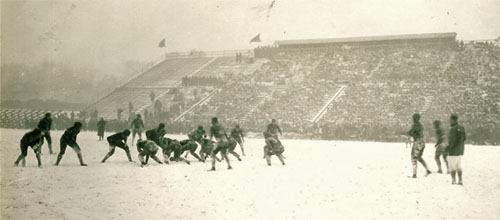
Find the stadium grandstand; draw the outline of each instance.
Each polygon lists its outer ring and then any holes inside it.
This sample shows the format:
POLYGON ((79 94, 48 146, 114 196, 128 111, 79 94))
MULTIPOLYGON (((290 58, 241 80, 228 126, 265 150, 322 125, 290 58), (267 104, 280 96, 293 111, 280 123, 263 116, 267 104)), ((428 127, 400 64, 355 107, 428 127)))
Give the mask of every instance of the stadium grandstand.
POLYGON ((413 34, 401 35, 379 36, 344 38, 317 39, 303 40, 286 40, 276 41, 275 43, 279 48, 286 49, 300 48, 317 47, 323 47, 348 46, 352 47, 359 46, 363 47, 370 46, 390 45, 401 44, 454 44, 456 40, 456 33, 432 33, 430 34, 413 34))
POLYGON ((431 126, 433 120, 447 121, 449 114, 454 113, 459 115, 463 124, 468 130, 468 142, 478 144, 500 144, 500 114, 500 46, 489 42, 460 42, 456 40, 456 33, 433 33, 386 36, 276 41, 274 45, 257 47, 252 51, 233 51, 214 55, 209 53, 166 56, 150 68, 87 107, 83 112, 98 112, 94 117, 86 119, 88 128, 93 129, 98 118, 103 117, 111 123, 108 129, 119 130, 127 126, 127 121, 135 114, 143 114, 147 127, 153 127, 160 122, 166 122, 169 133, 185 133, 199 125, 208 126, 210 117, 219 116, 228 127, 238 123, 247 131, 260 133, 271 118, 277 118, 288 137, 332 139, 342 140, 401 141, 403 132, 410 128, 412 113, 421 113, 427 139, 433 136, 431 126), (243 54, 243 60, 235 59, 237 53, 243 54))

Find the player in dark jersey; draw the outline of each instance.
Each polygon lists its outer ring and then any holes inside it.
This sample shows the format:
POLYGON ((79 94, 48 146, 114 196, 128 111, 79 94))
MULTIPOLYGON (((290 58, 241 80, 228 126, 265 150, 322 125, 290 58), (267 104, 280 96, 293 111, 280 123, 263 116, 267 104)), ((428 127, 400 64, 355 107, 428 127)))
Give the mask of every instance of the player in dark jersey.
POLYGON ((231 138, 228 138, 228 152, 234 156, 239 160, 237 161, 242 161, 242 160, 238 153, 235 152, 235 149, 238 143, 237 142, 233 137, 229 137, 231 138))
POLYGON ((266 144, 264 147, 264 151, 265 157, 266 160, 268 165, 271 166, 271 162, 270 158, 272 155, 276 155, 283 165, 285 165, 284 156, 282 155, 284 151, 284 148, 280 141, 276 138, 276 135, 269 133, 271 132, 265 131, 264 136, 266 144))
POLYGON ((22 165, 24 168, 25 164, 25 159, 27 155, 28 151, 28 147, 31 147, 35 153, 38 164, 38 168, 42 166, 40 153, 41 149, 41 145, 43 144, 43 140, 44 132, 37 128, 23 135, 23 136, 20 142, 20 145, 21 153, 15 162, 15 166, 18 166, 19 162, 22 161, 22 165))
POLYGON ((56 161, 55 165, 58 166, 62 158, 65 153, 66 147, 69 145, 77 154, 81 166, 88 166, 83 161, 81 150, 79 146, 76 141, 77 140, 77 136, 80 132, 81 131, 82 123, 80 122, 75 122, 73 126, 67 129, 66 130, 62 136, 60 140, 60 151, 56 161))
POLYGON ((156 154, 158 150, 158 148, 154 142, 149 140, 144 140, 138 139, 137 144, 136 143, 138 154, 138 158, 141 163, 141 167, 143 167, 147 164, 144 158, 145 156, 149 156, 150 157, 158 163, 163 164, 156 156, 156 154))
POLYGON ((428 168, 426 163, 423 159, 422 156, 425 148, 425 144, 423 134, 423 127, 421 123, 420 122, 420 115, 417 113, 413 115, 413 125, 411 129, 408 133, 408 135, 412 137, 414 141, 412 146, 411 157, 413 172, 412 178, 416 178, 417 176, 417 161, 421 163, 426 170, 426 175, 430 174, 431 172, 428 168))
POLYGON ((195 141, 199 144, 201 145, 201 141, 205 136, 206 138, 206 133, 203 127, 204 126, 199 125, 197 129, 190 132, 188 135, 189 140, 195 141))
MULTIPOLYGON (((273 138, 280 142, 281 145, 281 143, 278 134, 282 135, 282 132, 280 127, 277 123, 276 119, 272 119, 271 123, 267 125, 267 129, 266 131, 268 136, 273 136, 273 138)), ((266 153, 264 153, 264 158, 266 157, 266 153)))
POLYGON ((450 173, 452 178, 452 184, 456 184, 463 185, 462 178, 462 172, 463 172, 461 164, 461 160, 464 154, 466 136, 466 132, 464 127, 458 123, 458 116, 453 113, 450 117, 450 128, 448 138, 448 151, 447 160, 449 168, 450 173), (456 175, 458 175, 458 184, 456 181, 456 175))
MULTIPOLYGON (((202 143, 202 139, 206 137, 206 133, 203 127, 204 126, 199 125, 197 129, 192 131, 187 134, 189 140, 198 143, 201 147, 202 143)), ((184 157, 187 158, 187 157, 189 153, 190 152, 186 152, 184 157)))
POLYGON ((241 129, 239 124, 236 124, 234 129, 232 129, 231 133, 231 137, 238 143, 241 149, 243 157, 244 156, 245 156, 243 144, 244 142, 244 133, 242 129, 241 129))
MULTIPOLYGON (((168 160, 170 156, 170 153, 173 151, 169 146, 172 141, 172 139, 164 137, 160 137, 159 140, 160 144, 159 145, 155 143, 162 151, 163 156, 164 160, 163 160, 165 164, 169 164, 169 162, 168 160)), ((145 155, 145 164, 147 164, 149 160, 149 156, 147 155, 145 155)))
POLYGON ((282 134, 282 132, 280 127, 277 123, 276 119, 272 119, 271 123, 267 125, 267 132, 268 132, 272 135, 276 135, 277 138, 278 131, 281 136, 282 134))
POLYGON ((166 156, 167 155, 168 156, 170 161, 175 161, 177 162, 182 161, 188 164, 189 166, 190 162, 191 161, 185 160, 187 159, 182 158, 182 154, 186 151, 191 152, 192 155, 200 161, 202 161, 200 157, 194 152, 197 148, 197 144, 188 140, 186 140, 179 142, 180 141, 173 139, 171 139, 170 138, 166 156), (170 157, 171 153, 173 153, 174 154, 170 157))
MULTIPOLYGON (((206 138, 206 133, 203 127, 204 126, 199 125, 197 129, 192 131, 187 134, 188 138, 190 141, 198 144, 201 146, 202 144, 202 139, 205 138, 206 138)), ((189 153, 190 155, 190 152, 186 152, 184 156, 186 159, 189 153)))
POLYGON ((194 157, 199 161, 204 162, 196 152, 196 150, 198 147, 198 146, 197 142, 188 139, 179 142, 181 145, 184 153, 185 152, 190 154, 194 157))
POLYGON ((215 149, 211 152, 212 162, 212 166, 211 171, 215 171, 216 158, 216 154, 221 151, 223 157, 226 161, 228 165, 228 169, 232 169, 230 162, 227 156, 228 140, 227 133, 226 133, 224 128, 218 121, 217 117, 213 117, 211 121, 212 125, 210 129, 210 140, 212 140, 214 136, 216 140, 217 141, 215 149))
POLYGON ((97 134, 99 138, 99 141, 102 141, 104 139, 104 135, 106 123, 102 117, 98 122, 97 125, 97 134))
POLYGON ((160 123, 157 128, 156 128, 146 131, 146 136, 147 140, 149 140, 154 141, 157 145, 161 145, 160 141, 160 137, 161 138, 166 134, 165 125, 164 123, 160 123))
MULTIPOLYGON (((162 145, 164 144, 160 141, 166 133, 165 126, 165 124, 164 123, 160 123, 157 128, 156 128, 146 131, 146 139, 155 142, 155 144, 156 144, 163 149, 167 147, 162 145)), ((147 155, 145 160, 147 164, 149 158, 147 155)))
POLYGON ((127 144, 127 139, 130 134, 131 133, 129 129, 127 129, 122 132, 118 132, 106 138, 109 144, 109 151, 102 160, 103 161, 100 162, 105 163, 106 160, 113 155, 116 147, 123 149, 126 153, 129 162, 133 162, 132 158, 131 157, 130 150, 127 144))
MULTIPOLYGON (((282 135, 282 132, 280 127, 277 123, 276 119, 272 119, 271 123, 267 125, 267 128, 265 132, 266 135, 265 136, 273 137, 273 140, 275 140, 279 142, 280 145, 281 143, 281 142, 279 138, 278 133, 281 135, 282 135)), ((266 158, 267 152, 266 154, 266 150, 264 150, 264 154, 263 158, 266 158)))
POLYGON ((436 142, 435 149, 436 147, 435 156, 435 160, 437 164, 438 168, 438 173, 442 173, 441 163, 440 158, 442 156, 447 169, 447 174, 449 171, 448 172, 447 153, 447 143, 444 142, 444 134, 443 129, 439 126, 441 126, 441 122, 438 120, 434 120, 433 125, 435 130, 436 138, 436 142))
MULTIPOLYGON (((215 149, 215 142, 209 139, 205 138, 204 137, 201 141, 201 143, 200 158, 202 159, 203 163, 209 155, 210 156, 212 151, 215 149)), ((215 159, 219 162, 222 161, 216 156, 215 155, 215 159)))
MULTIPOLYGON (((48 146, 50 155, 51 154, 53 154, 52 147, 52 142, 50 132, 52 121, 51 115, 50 113, 46 113, 44 118, 41 119, 38 124, 37 128, 42 131, 43 131, 44 135, 44 137, 47 141, 48 146)), ((43 138, 42 140, 42 146, 43 144, 43 138)))
POLYGON ((132 143, 134 143, 135 135, 137 134, 140 140, 141 138, 142 140, 142 132, 144 129, 144 124, 140 114, 137 114, 135 119, 133 120, 131 124, 132 134, 132 143))

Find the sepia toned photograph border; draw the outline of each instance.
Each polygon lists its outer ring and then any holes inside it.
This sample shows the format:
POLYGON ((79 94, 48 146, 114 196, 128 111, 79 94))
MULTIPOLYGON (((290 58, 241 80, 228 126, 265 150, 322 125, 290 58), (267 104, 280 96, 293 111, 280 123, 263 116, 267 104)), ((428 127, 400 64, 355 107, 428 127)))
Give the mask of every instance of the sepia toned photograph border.
POLYGON ((0 219, 412 219, 500 219, 500 51, 500 2, 496 0, 404 0, 257 0, 241 1, 219 0, 0 0, 0 219))

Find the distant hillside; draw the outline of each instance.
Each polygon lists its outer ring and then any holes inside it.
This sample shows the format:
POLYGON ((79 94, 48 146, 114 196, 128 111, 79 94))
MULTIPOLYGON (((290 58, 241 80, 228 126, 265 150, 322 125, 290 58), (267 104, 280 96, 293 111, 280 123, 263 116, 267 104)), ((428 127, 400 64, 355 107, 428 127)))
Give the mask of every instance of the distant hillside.
MULTIPOLYGON (((136 67, 142 64, 138 62, 127 61, 123 63, 123 69, 119 75, 111 73, 102 73, 94 69, 79 67, 73 67, 65 64, 48 62, 36 65, 12 64, 1 64, 1 72, 0 99, 4 101, 11 100, 21 100, 25 102, 28 100, 56 100, 60 103, 71 103, 63 106, 74 106, 74 104, 87 104, 91 103, 113 90, 113 88, 128 80, 131 76, 130 74, 136 72, 136 67)), ((7 102, 9 105, 16 102, 7 102)))

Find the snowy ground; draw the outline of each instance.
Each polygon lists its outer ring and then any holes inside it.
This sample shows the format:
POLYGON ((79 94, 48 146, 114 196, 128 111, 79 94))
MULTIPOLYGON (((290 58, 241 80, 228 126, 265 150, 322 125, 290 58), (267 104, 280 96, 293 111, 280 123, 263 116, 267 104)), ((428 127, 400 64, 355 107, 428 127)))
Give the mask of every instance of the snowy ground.
MULTIPOLYGON (((482 146, 466 146, 464 180, 465 186, 451 185, 449 175, 434 173, 427 177, 423 176, 424 170, 419 166, 419 178, 411 179, 407 177, 411 172, 410 153, 403 143, 382 143, 292 140, 284 140, 287 165, 283 166, 273 157, 273 167, 268 167, 262 157, 263 139, 246 140, 248 154, 241 163, 232 158, 233 170, 227 170, 225 163, 218 163, 217 172, 206 172, 210 167, 209 163, 194 162, 190 165, 179 163, 159 165, 151 161, 149 166, 140 168, 138 163, 127 162, 125 153, 119 148, 105 165, 99 162, 108 151, 106 142, 98 142, 95 133, 81 133, 78 138, 87 167, 80 167, 74 150, 68 149, 59 167, 53 166, 57 155, 49 155, 46 144, 43 149, 43 169, 37 168, 33 152, 29 150, 26 168, 12 166, 19 153, 19 141, 25 130, 0 129, 1 186, 1 219, 500 219, 500 147, 482 146)), ((433 157, 433 146, 429 143, 423 157, 435 172, 436 166, 433 157)), ((57 153, 61 132, 52 132, 57 153)), ((137 161, 136 149, 132 148, 133 159, 137 161)))

